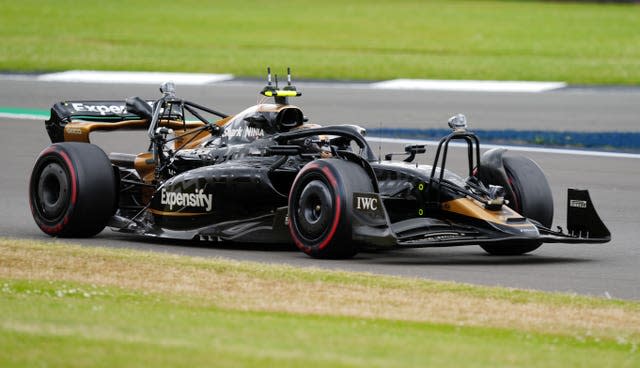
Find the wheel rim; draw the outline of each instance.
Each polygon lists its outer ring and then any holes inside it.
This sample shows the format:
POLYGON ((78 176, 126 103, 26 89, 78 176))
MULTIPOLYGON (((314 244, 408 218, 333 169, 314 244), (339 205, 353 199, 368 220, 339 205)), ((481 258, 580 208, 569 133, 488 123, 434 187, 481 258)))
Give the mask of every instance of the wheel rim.
POLYGON ((331 190, 326 183, 320 180, 312 180, 303 189, 298 202, 298 207, 296 213, 297 226, 301 235, 310 240, 315 240, 320 239, 330 226, 333 215, 333 210, 334 202, 331 190))
POLYGON ((37 209, 44 218, 48 220, 53 221, 61 217, 64 213, 68 206, 69 198, 69 181, 66 172, 62 166, 56 162, 52 162, 45 165, 40 174, 37 184, 36 196, 37 202, 37 209))

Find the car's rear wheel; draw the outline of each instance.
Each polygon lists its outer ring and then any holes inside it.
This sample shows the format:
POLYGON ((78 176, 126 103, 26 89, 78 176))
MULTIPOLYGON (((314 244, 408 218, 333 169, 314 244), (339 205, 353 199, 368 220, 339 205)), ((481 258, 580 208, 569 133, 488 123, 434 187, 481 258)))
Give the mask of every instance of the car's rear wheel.
POLYGON ((354 163, 338 159, 326 159, 313 161, 305 166, 298 174, 291 189, 289 200, 289 227, 291 236, 298 248, 310 256, 317 258, 329 258, 336 259, 353 257, 358 252, 358 245, 352 239, 352 226, 351 221, 353 192, 373 192, 373 187, 370 179, 363 169, 354 163))
MULTIPOLYGON (((552 223, 554 210, 552 193, 547 180, 541 168, 532 160, 523 156, 503 156, 503 163, 513 195, 508 198, 510 207, 525 217, 535 220, 545 227, 550 227, 552 223)), ((500 244, 485 244, 480 246, 488 253, 494 255, 519 255, 531 252, 540 247, 541 242, 536 241, 528 243, 500 244)))
POLYGON ((114 211, 117 196, 115 175, 109 159, 99 147, 88 143, 65 142, 51 145, 40 154, 33 168, 29 188, 29 197, 31 210, 34 220, 43 232, 52 236, 67 237, 90 237, 103 230, 114 211))

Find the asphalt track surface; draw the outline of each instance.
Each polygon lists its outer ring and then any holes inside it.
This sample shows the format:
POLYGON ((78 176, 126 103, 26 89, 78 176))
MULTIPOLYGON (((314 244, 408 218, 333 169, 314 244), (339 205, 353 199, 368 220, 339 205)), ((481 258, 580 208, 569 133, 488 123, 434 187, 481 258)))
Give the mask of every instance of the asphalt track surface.
MULTIPOLYGON (((599 212, 613 234, 613 241, 604 245, 544 245, 532 254, 514 257, 489 257, 477 246, 401 250, 386 252, 361 253, 352 260, 338 261, 314 260, 287 245, 269 246, 264 245, 158 242, 125 236, 107 229, 94 238, 76 241, 85 245, 147 250, 206 257, 216 257, 308 267, 318 267, 490 285, 566 292, 640 300, 640 249, 638 213, 640 209, 640 159, 584 156, 535 152, 527 154, 543 167, 551 184, 556 206, 555 224, 564 225, 566 206, 566 187, 588 188, 599 212)), ((638 131, 640 120, 640 93, 634 90, 600 89, 573 89, 538 94, 526 93, 479 93, 408 91, 376 91, 347 86, 340 88, 311 84, 300 84, 304 95, 296 101, 314 123, 356 123, 366 127, 388 126, 414 128, 443 128, 452 113, 465 112, 472 126, 481 129, 536 129, 590 131, 638 131)), ((2 178, 2 195, 0 199, 0 237, 52 240, 35 227, 28 208, 27 183, 36 155, 49 144, 43 122, 2 118, 0 122, 0 170, 2 178)), ((0 106, 47 108, 57 101, 68 99, 121 99, 135 95, 148 98, 156 97, 157 87, 137 85, 124 86, 0 80, 0 106)), ((234 82, 204 86, 178 87, 178 95, 233 114, 256 102, 259 84, 251 82, 234 82)), ((109 151, 136 153, 147 149, 143 134, 120 132, 96 135, 95 141, 109 151)), ((382 152, 403 150, 399 144, 383 144, 382 152)), ((430 163, 434 151, 432 147, 419 159, 423 163, 430 163)), ((452 167, 464 167, 461 155, 453 155, 452 167)))

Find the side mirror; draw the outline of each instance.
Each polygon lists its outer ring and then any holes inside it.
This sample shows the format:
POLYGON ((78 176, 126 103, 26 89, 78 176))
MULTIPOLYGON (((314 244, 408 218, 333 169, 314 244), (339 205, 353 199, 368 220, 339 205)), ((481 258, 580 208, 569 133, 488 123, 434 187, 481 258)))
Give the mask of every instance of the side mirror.
POLYGON ((127 111, 147 120, 152 120, 152 107, 144 100, 139 97, 135 96, 136 97, 131 97, 126 99, 126 107, 127 111))
MULTIPOLYGON (((424 145, 406 145, 404 149, 406 154, 410 155, 403 160, 405 162, 412 162, 415 158, 417 153, 418 154, 422 154, 426 152, 426 146, 424 145)), ((400 155, 403 153, 389 153, 385 155, 385 160, 389 161, 390 160, 391 160, 393 155, 400 155)))
POLYGON ((409 156, 402 161, 407 162, 412 162, 415 158, 416 154, 422 154, 426 152, 426 146, 424 145, 406 145, 405 148, 405 152, 409 154, 409 156))
POLYGON ((406 145, 404 148, 406 153, 410 154, 413 153, 414 155, 417 154, 421 154, 426 153, 426 146, 424 145, 406 145))

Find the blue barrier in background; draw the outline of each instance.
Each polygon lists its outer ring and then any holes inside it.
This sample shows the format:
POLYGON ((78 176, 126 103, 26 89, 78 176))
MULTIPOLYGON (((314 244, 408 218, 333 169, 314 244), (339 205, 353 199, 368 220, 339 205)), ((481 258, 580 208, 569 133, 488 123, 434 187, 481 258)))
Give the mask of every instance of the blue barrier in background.
MULTIPOLYGON (((565 147, 609 150, 640 151, 640 132, 591 132, 557 131, 517 130, 473 130, 483 143, 519 145, 535 145, 551 147, 565 147)), ((448 129, 423 129, 401 128, 369 128, 366 133, 371 136, 390 138, 403 138, 433 140, 438 140, 452 131, 448 129)))

